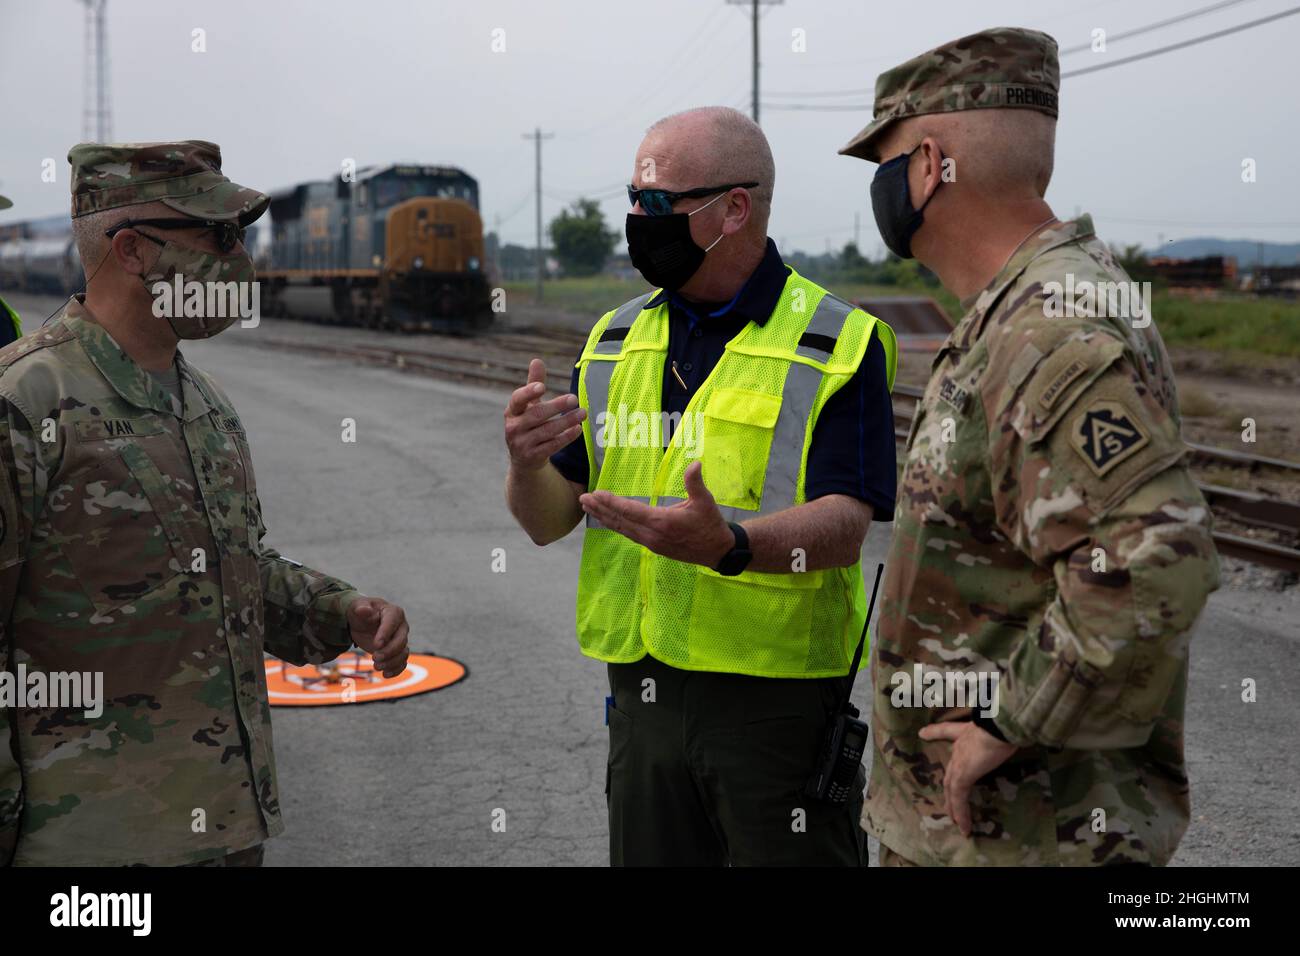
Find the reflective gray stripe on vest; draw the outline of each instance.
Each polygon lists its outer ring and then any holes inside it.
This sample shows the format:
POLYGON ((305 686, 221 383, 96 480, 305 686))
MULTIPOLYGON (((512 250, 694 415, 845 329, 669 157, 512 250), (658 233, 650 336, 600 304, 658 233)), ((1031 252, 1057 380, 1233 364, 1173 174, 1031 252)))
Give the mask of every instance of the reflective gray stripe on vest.
MULTIPOLYGON (((607 528, 600 521, 590 514, 586 514, 585 519, 587 529, 598 529, 607 528)), ((622 496, 643 504, 649 505, 650 501, 649 496, 622 496)))
MULTIPOLYGON (((588 401, 588 412, 592 430, 594 463, 595 469, 591 477, 593 488, 604 459, 604 448, 596 442, 597 416, 602 412, 608 412, 610 382, 616 363, 612 361, 589 361, 584 372, 588 401)), ((622 304, 615 312, 593 349, 596 354, 615 355, 620 353, 629 330, 653 293, 648 293, 622 304)))
POLYGON ((833 351, 846 319, 855 307, 827 293, 820 301, 795 351, 800 355, 821 362, 826 362, 833 351))
POLYGON ((618 307, 593 349, 594 353, 606 355, 616 355, 621 352, 626 335, 645 305, 654 293, 647 293, 618 307))
MULTIPOLYGON (((766 515, 793 507, 803 452, 806 428, 822 379, 821 370, 799 362, 791 362, 783 385, 782 400, 765 473, 760 514, 766 515)), ((843 329, 847 316, 856 308, 828 294, 821 299, 795 353, 824 363, 828 360, 843 329)))
POLYGON ((592 488, 603 463, 605 450, 599 439, 598 417, 602 412, 607 413, 608 409, 610 382, 615 367, 618 363, 611 361, 589 361, 584 372, 587 392, 589 420, 592 436, 592 444, 595 470, 592 475, 592 488))

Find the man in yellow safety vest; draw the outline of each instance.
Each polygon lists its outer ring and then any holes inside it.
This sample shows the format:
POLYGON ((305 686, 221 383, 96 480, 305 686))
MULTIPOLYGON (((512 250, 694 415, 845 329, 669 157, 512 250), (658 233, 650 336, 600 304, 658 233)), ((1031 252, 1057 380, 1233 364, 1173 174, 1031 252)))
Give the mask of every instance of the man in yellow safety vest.
POLYGON ((865 864, 863 837, 856 815, 865 779, 860 770, 844 803, 813 799, 806 792, 868 612, 859 560, 872 515, 891 520, 895 483, 894 430, 889 393, 896 365, 895 337, 889 327, 787 268, 766 232, 775 174, 770 149, 759 127, 735 109, 704 108, 668 117, 652 126, 638 150, 626 228, 631 261, 655 289, 605 314, 595 325, 573 371, 573 393, 543 402, 545 369, 537 358, 504 414, 511 463, 506 492, 511 511, 536 544, 550 543, 586 521, 575 617, 582 653, 608 663, 610 750, 607 773, 611 860, 614 865, 865 864))

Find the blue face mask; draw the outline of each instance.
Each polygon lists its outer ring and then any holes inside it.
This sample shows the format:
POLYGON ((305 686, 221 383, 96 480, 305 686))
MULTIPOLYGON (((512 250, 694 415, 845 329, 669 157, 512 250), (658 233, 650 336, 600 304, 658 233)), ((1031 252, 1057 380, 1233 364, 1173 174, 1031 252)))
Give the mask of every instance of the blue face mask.
POLYGON ((902 259, 912 259, 911 239, 923 222, 923 210, 933 197, 933 192, 919 210, 912 207, 907 173, 914 150, 879 165, 870 186, 872 208, 881 237, 888 249, 902 259))

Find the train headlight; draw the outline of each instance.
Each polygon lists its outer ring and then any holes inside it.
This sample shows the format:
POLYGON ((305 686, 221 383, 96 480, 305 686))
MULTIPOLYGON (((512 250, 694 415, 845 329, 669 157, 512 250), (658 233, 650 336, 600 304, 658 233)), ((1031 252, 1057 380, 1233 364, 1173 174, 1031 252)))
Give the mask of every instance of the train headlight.
POLYGON ((479 271, 480 263, 477 257, 469 257, 468 262, 468 267, 470 271, 479 271))
POLYGON ((422 257, 417 256, 413 259, 412 264, 413 268, 418 270, 423 269, 424 265, 424 261, 422 257))

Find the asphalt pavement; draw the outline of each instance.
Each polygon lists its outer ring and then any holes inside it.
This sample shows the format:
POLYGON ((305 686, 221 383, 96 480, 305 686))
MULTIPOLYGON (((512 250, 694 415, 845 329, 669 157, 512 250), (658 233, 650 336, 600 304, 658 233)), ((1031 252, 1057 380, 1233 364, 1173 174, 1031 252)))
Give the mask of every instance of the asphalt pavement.
MULTIPOLYGON (((275 710, 275 748, 287 832, 268 846, 267 865, 413 864, 506 865, 603 865, 606 861, 604 666, 579 654, 573 628, 580 533, 540 549, 515 525, 502 500, 506 457, 501 431, 505 393, 340 361, 257 348, 257 331, 235 328, 214 340, 185 344, 186 357, 215 374, 236 405, 248 431, 271 544, 287 555, 403 605, 411 622, 413 649, 453 657, 469 666, 467 679, 447 689, 393 703, 275 710), (343 419, 356 421, 356 443, 342 442, 343 419), (493 571, 494 549, 503 549, 506 570, 493 571)), ((1300 865, 1300 740, 1294 718, 1300 685, 1300 588, 1283 591, 1223 589, 1213 595, 1194 636, 1187 736, 1194 818, 1174 863, 1300 865), (1242 680, 1256 681, 1257 702, 1242 702, 1242 680)), ((884 558, 890 525, 875 524, 866 540, 864 567, 884 558)), ((328 341, 330 328, 266 320, 262 327, 328 341)), ((33 325, 54 305, 48 300, 10 297, 33 325)))

